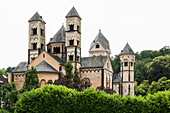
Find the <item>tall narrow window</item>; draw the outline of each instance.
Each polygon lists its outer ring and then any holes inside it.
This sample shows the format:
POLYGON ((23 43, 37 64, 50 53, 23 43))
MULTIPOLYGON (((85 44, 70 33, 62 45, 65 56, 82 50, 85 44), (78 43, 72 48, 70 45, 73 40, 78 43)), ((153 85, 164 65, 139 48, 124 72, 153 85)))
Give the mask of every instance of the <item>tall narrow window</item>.
POLYGON ((41 49, 45 48, 44 47, 44 44, 41 44, 41 49))
POLYGON ((74 25, 70 25, 70 31, 74 31, 74 25))
POLYGON ((33 28, 32 31, 34 36, 35 35, 37 34, 37 28, 33 28))
POLYGON ((41 36, 44 36, 44 31, 45 30, 41 29, 41 36))
POLYGON ((99 44, 96 44, 96 48, 99 48, 100 47, 99 44))
POLYGON ((79 46, 79 41, 77 39, 77 46, 79 46))
POLYGON ((80 32, 79 30, 79 26, 77 24, 77 31, 80 32))
POLYGON ((48 48, 48 53, 51 53, 51 48, 48 48))
POLYGON ((37 43, 33 43, 32 46, 33 44, 33 48, 34 50, 37 49, 37 43))
POLYGON ((124 66, 128 66, 128 62, 124 62, 124 66))
POLYGON ((130 92, 130 84, 129 86, 129 94, 130 92))
POLYGON ((53 48, 53 52, 55 55, 56 51, 56 47, 53 48))
POLYGON ((60 53, 60 47, 56 47, 56 53, 60 53))
POLYGON ((74 40, 70 40, 69 42, 71 47, 72 46, 74 45, 74 40))
POLYGON ((79 61, 79 56, 77 56, 77 61, 79 61))
POLYGON ((131 62, 131 66, 133 66, 133 62, 131 62))
POLYGON ((69 58, 70 61, 73 61, 73 55, 70 55, 69 58))

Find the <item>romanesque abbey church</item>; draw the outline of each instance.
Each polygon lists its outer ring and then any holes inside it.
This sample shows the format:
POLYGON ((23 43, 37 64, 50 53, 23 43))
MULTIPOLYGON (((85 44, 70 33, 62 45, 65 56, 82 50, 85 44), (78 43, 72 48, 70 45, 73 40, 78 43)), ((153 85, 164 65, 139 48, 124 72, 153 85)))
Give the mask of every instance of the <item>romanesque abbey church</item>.
POLYGON ((89 57, 81 57, 82 52, 81 49, 81 28, 82 30, 81 22, 81 18, 74 6, 68 13, 65 17, 66 19, 66 27, 62 26, 52 38, 46 44, 46 37, 45 33, 46 33, 45 27, 46 23, 37 11, 33 16, 32 16, 28 22, 29 25, 28 60, 27 62, 20 62, 13 72, 8 74, 8 82, 14 82, 18 90, 22 88, 24 84, 25 80, 25 73, 27 69, 33 66, 37 68, 38 73, 39 81, 40 88, 41 87, 47 84, 55 84, 56 80, 58 80, 60 75, 65 74, 64 66, 67 61, 71 60, 74 69, 78 69, 81 80, 85 84, 85 88, 91 87, 96 89, 97 87, 101 87, 109 88, 114 90, 116 94, 120 94, 125 97, 129 92, 132 97, 134 94, 134 85, 135 87, 134 78, 134 73, 135 55, 128 43, 126 45, 120 53, 120 60, 121 64, 120 69, 120 74, 114 74, 112 67, 110 56, 110 47, 109 42, 104 35, 100 31, 94 39, 89 46, 89 57))

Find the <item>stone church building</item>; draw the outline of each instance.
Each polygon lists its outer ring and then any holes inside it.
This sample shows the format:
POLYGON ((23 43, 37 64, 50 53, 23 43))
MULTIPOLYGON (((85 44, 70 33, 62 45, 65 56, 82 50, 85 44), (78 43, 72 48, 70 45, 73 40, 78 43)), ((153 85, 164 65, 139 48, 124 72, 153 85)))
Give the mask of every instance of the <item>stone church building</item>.
POLYGON ((37 68, 38 74, 40 87, 41 87, 47 84, 55 84, 56 80, 58 80, 60 75, 65 74, 64 65, 69 59, 72 63, 74 69, 78 68, 80 78, 85 85, 85 88, 91 87, 96 88, 101 86, 106 88, 113 89, 116 93, 122 94, 123 97, 129 93, 133 96, 134 94, 134 73, 135 55, 128 43, 120 53, 120 59, 121 63, 120 74, 114 74, 112 67, 110 56, 111 52, 109 42, 101 32, 101 29, 90 45, 89 53, 89 57, 81 57, 81 27, 82 29, 81 22, 81 18, 75 8, 73 7, 66 16, 66 27, 62 26, 46 45, 46 37, 45 33, 46 33, 45 27, 46 23, 43 19, 38 12, 35 13, 28 22, 29 22, 29 35, 28 40, 29 38, 28 49, 28 62, 20 62, 13 72, 8 74, 8 82, 14 82, 18 90, 22 88, 24 84, 25 80, 25 73, 27 69, 33 66, 37 68))

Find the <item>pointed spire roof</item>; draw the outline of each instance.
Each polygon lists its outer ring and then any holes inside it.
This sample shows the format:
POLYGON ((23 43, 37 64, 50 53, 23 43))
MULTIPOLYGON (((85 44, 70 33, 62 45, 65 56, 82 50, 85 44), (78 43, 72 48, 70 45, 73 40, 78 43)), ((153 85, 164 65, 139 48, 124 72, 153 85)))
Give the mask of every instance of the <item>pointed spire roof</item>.
POLYGON ((65 27, 63 25, 58 31, 53 37, 54 38, 51 38, 48 44, 56 42, 65 42, 65 27))
POLYGON ((42 15, 41 17, 37 11, 30 19, 28 22, 35 21, 41 21, 45 23, 47 23, 43 20, 42 15))
POLYGON ((74 5, 72 8, 66 16, 66 18, 69 17, 79 17, 81 19, 80 15, 78 13, 74 7, 74 5))
POLYGON ((101 32, 100 28, 99 31, 98 35, 95 37, 95 38, 93 42, 92 42, 89 50, 91 50, 91 49, 95 44, 97 41, 102 45, 104 49, 108 49, 109 51, 109 42, 104 36, 101 32))
POLYGON ((120 55, 123 54, 135 54, 129 44, 127 43, 123 50, 121 51, 120 55))

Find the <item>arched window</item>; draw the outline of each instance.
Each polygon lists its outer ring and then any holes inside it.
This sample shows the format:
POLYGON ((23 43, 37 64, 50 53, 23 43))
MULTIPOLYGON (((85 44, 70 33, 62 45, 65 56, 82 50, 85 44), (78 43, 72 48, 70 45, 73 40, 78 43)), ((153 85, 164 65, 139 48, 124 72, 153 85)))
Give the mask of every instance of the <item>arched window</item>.
POLYGON ((74 44, 74 40, 69 40, 70 47, 71 46, 75 45, 74 44))
POLYGON ((59 66, 59 71, 62 71, 62 66, 59 66))
POLYGON ((37 49, 37 43, 33 43, 32 45, 34 50, 37 49))
POLYGON ((74 24, 72 25, 70 25, 70 31, 74 31, 74 24))
POLYGON ((42 86, 46 85, 46 82, 43 78, 40 83, 40 87, 44 87, 42 86))
POLYGON ((69 58, 70 61, 73 61, 73 55, 70 55, 69 58))
POLYGON ((82 81, 82 85, 83 89, 85 89, 89 87, 90 87, 90 82, 89 78, 83 78, 82 81))
POLYGON ((44 36, 44 31, 45 30, 41 29, 41 36, 44 36))
POLYGON ((33 35, 37 35, 37 28, 33 28, 32 31, 33 35))
POLYGON ((48 80, 47 84, 53 84, 53 81, 52 80, 48 80))

